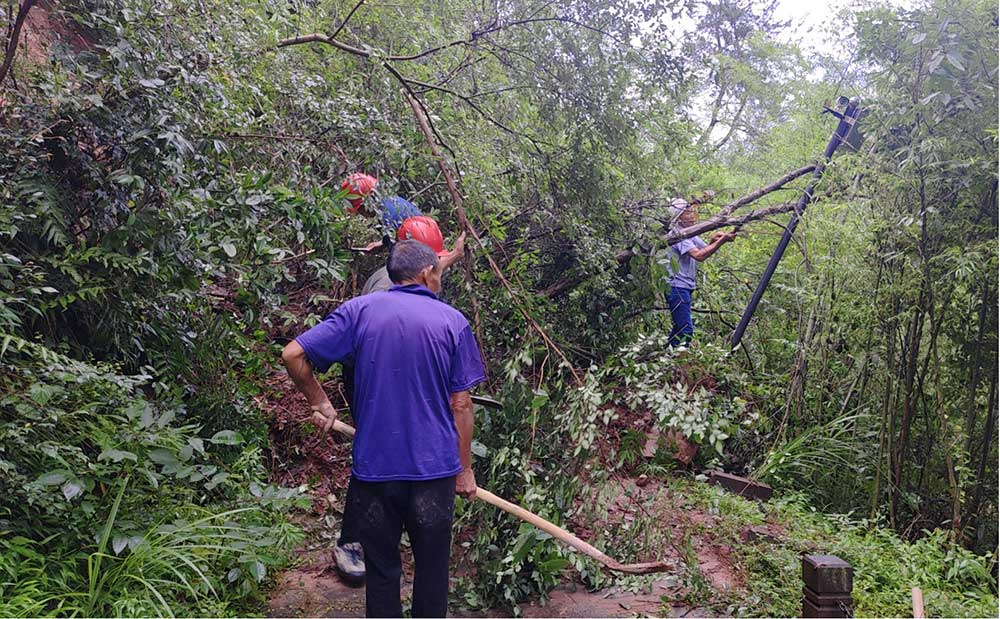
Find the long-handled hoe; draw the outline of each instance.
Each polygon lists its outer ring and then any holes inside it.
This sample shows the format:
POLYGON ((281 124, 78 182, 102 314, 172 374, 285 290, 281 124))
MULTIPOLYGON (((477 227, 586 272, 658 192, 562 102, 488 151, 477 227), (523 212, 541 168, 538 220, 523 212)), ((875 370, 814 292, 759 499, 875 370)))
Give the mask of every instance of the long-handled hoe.
MULTIPOLYGON (((631 564, 623 564, 608 556, 596 548, 565 530, 529 511, 505 500, 480 487, 475 494, 478 498, 529 523, 590 557, 595 559, 611 570, 621 572, 633 574, 642 574, 669 570, 669 565, 661 561, 631 564)), ((353 438, 355 431, 353 427, 338 420, 333 423, 332 429, 349 436, 353 438)), ((322 423, 328 421, 318 411, 312 416, 322 423)))

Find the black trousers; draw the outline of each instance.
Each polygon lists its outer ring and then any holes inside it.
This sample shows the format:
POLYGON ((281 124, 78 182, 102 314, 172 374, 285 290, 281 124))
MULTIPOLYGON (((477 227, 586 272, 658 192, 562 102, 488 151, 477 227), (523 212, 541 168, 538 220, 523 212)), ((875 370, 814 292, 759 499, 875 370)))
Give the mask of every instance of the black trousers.
POLYGON ((453 522, 456 478, 450 477, 427 481, 365 482, 352 477, 345 516, 355 519, 356 529, 365 554, 366 582, 366 616, 371 617, 402 617, 400 593, 401 561, 399 546, 403 529, 407 531, 414 558, 414 576, 412 617, 444 617, 447 613, 451 535, 453 522))

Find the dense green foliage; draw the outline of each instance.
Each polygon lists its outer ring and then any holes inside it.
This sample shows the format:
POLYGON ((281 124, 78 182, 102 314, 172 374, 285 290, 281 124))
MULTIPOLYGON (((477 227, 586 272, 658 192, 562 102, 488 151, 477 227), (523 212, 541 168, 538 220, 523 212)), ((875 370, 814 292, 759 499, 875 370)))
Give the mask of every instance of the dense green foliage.
MULTIPOLYGON (((477 473, 480 484, 560 524, 596 517, 578 504, 584 486, 633 472, 670 476, 670 457, 642 461, 643 432, 616 424, 627 418, 679 432, 701 447, 695 464, 755 475, 794 497, 773 509, 803 519, 807 501, 823 512, 864 514, 843 535, 808 533, 857 563, 864 614, 902 614, 911 575, 926 584, 933 612, 972 615, 988 610, 996 579, 987 568, 997 543, 997 22, 994 7, 981 0, 931 1, 906 9, 874 5, 842 15, 840 47, 831 57, 805 53, 789 40, 770 3, 747 0, 530 3, 524 0, 399 3, 74 0, 34 7, 54 27, 27 26, 36 43, 19 47, 13 71, 0 85, 0 592, 0 615, 238 614, 255 611, 261 584, 286 562, 299 534, 286 520, 301 492, 267 485, 268 434, 259 398, 284 340, 353 294, 380 258, 353 258, 350 249, 379 237, 371 225, 345 213, 341 179, 355 170, 379 175, 379 194, 410 197, 453 238, 459 229, 456 208, 404 95, 422 101, 482 243, 447 279, 445 297, 471 317, 504 409, 477 412, 477 473), (706 213, 817 158, 834 124, 816 112, 840 94, 859 98, 865 108, 863 147, 832 162, 740 350, 728 352, 725 340, 771 252, 785 215, 753 223, 700 270, 695 345, 684 353, 665 346, 666 201, 716 190, 706 213), (343 44, 278 42, 316 31, 343 44), (690 37, 675 25, 698 24, 690 37)), ((466 570, 457 597, 472 606, 511 606, 553 588, 572 566, 590 587, 609 581, 595 565, 482 504, 459 504, 466 570)), ((776 557, 748 554, 745 559, 779 595, 748 604, 746 613, 792 614, 793 544, 776 557)), ((651 549, 604 537, 597 541, 637 560, 651 549)), ((753 205, 794 202, 802 180, 753 205)))

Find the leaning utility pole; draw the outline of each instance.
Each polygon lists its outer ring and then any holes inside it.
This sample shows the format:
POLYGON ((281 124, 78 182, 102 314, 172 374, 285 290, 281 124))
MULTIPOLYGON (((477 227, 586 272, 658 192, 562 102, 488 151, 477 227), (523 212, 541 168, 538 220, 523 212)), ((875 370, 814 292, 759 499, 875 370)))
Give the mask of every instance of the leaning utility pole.
POLYGON ((838 117, 840 121, 825 150, 822 159, 816 167, 811 180, 797 203, 783 234, 763 274, 743 315, 730 340, 730 345, 733 350, 738 346, 745 331, 794 233, 801 215, 813 197, 813 192, 823 173, 827 164, 840 144, 847 143, 856 149, 860 142, 860 135, 854 128, 859 115, 858 102, 844 100, 846 107, 842 113, 826 108, 828 112, 838 117))

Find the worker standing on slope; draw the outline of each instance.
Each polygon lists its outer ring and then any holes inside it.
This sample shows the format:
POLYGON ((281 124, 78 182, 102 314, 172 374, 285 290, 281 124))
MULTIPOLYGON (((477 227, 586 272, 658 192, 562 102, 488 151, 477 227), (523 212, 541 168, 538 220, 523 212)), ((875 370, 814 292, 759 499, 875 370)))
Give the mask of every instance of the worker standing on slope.
POLYGON ((287 345, 281 356, 293 381, 314 409, 326 418, 323 430, 331 428, 337 414, 312 371, 325 372, 333 362, 355 361, 356 432, 353 448, 352 483, 357 486, 349 509, 365 516, 358 521, 358 533, 366 557, 366 616, 402 617, 399 586, 401 571, 399 545, 403 529, 408 532, 414 560, 413 617, 444 617, 447 611, 451 534, 455 493, 470 499, 475 496, 476 485, 471 458, 473 424, 470 388, 485 380, 485 371, 472 330, 463 314, 437 299, 441 284, 441 265, 434 251, 419 241, 407 240, 393 246, 387 267, 394 285, 389 291, 360 296, 341 305, 323 321, 287 345))
MULTIPOLYGON (((341 528, 341 532, 333 552, 335 568, 343 580, 349 584, 360 585, 365 578, 364 554, 357 531, 359 516, 351 507, 354 503, 355 485, 352 478, 349 482, 341 528)), ((463 256, 464 250, 465 233, 460 235, 453 250, 449 251, 444 248, 442 235, 437 224, 431 217, 417 216, 406 219, 397 231, 397 241, 411 239, 422 243, 432 249, 439 258, 442 274, 463 256)), ((385 265, 372 274, 367 280, 362 290, 362 295, 389 290, 393 285, 385 265)), ((353 362, 344 362, 343 367, 343 381, 352 412, 356 410, 355 393, 355 371, 353 362)))
MULTIPOLYGON (((722 245, 735 239, 736 233, 719 231, 712 236, 710 243, 705 243, 700 237, 696 236, 673 243, 669 248, 671 263, 667 303, 670 310, 673 323, 669 343, 672 347, 685 346, 692 340, 694 329, 691 313, 692 294, 696 288, 697 263, 702 262, 714 254, 722 245)), ((671 201, 670 208, 677 226, 681 228, 689 227, 698 222, 697 203, 693 204, 681 198, 671 201)))

